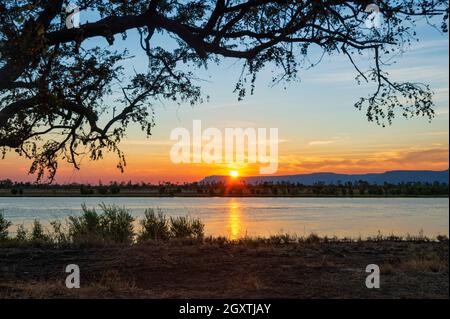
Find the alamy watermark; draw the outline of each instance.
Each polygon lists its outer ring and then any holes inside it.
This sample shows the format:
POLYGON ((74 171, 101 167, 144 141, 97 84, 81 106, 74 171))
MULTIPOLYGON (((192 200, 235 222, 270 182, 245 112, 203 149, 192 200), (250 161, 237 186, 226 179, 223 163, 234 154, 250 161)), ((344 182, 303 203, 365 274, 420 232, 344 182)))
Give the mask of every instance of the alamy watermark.
POLYGON ((65 284, 68 289, 79 289, 80 287, 80 269, 78 265, 74 264, 66 265, 65 272, 70 274, 66 277, 65 284))
POLYGON ((186 128, 176 128, 171 131, 170 140, 176 142, 172 147, 170 151, 170 158, 172 162, 176 164, 185 163, 204 163, 208 164, 215 163, 234 165, 249 164, 260 164, 260 174, 268 175, 277 173, 278 167, 278 128, 225 128, 223 133, 219 128, 210 127, 202 130, 201 120, 194 120, 192 133, 186 128))
POLYGON ((371 264, 366 267, 366 273, 370 273, 366 278, 365 284, 368 289, 379 289, 380 287, 380 269, 378 265, 374 264, 371 264))
POLYGON ((379 29, 382 27, 383 21, 383 15, 380 10, 379 6, 375 4, 370 4, 366 7, 365 12, 370 14, 368 16, 365 21, 365 23, 366 27, 370 29, 379 29))
POLYGON ((80 8, 76 5, 72 3, 70 3, 66 8, 65 10, 68 15, 67 16, 65 22, 67 29, 79 28, 80 26, 80 8))

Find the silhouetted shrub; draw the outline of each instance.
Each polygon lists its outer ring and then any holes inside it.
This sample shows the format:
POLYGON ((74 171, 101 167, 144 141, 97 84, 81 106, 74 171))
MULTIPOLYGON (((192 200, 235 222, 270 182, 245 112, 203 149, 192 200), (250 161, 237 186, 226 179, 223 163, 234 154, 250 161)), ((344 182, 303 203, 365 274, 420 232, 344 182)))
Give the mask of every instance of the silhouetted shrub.
POLYGON ((98 214, 95 209, 89 209, 84 205, 82 205, 83 214, 79 217, 69 216, 69 235, 73 242, 93 242, 97 241, 121 243, 131 243, 134 237, 133 224, 134 219, 125 208, 121 208, 116 206, 107 206, 103 204, 100 206, 102 210, 102 214, 98 214))
POLYGON ((8 239, 8 229, 12 224, 11 222, 5 219, 2 211, 0 211, 0 241, 4 241, 8 239))
POLYGON ((109 187, 109 191, 112 193, 110 194, 119 194, 120 192, 120 187, 117 185, 112 185, 109 187))
POLYGON ((80 194, 83 195, 90 195, 94 194, 94 190, 92 188, 88 187, 86 187, 82 186, 80 189, 80 194))
POLYGON ((60 221, 54 221, 49 224, 51 225, 53 230, 51 234, 51 242, 58 245, 62 245, 67 244, 69 243, 69 239, 66 233, 63 231, 62 226, 60 221))
POLYGON ((23 224, 19 225, 16 232, 16 235, 15 239, 20 242, 26 242, 28 238, 28 233, 23 224))
POLYGON ((187 216, 180 216, 176 217, 170 217, 170 228, 171 236, 175 238, 202 238, 204 235, 204 225, 199 219, 195 218, 191 218, 187 216))
POLYGON ((108 187, 104 186, 99 186, 97 189, 98 193, 101 195, 106 195, 108 192, 108 187))
POLYGON ((34 219, 33 225, 30 236, 31 241, 37 243, 46 243, 50 242, 50 238, 45 232, 44 228, 40 222, 41 221, 35 220, 34 219))
POLYGON ((139 222, 142 228, 138 236, 138 241, 157 240, 167 240, 171 237, 168 220, 160 209, 157 210, 157 213, 155 213, 154 209, 147 209, 144 213, 144 219, 139 222))
POLYGON ((104 204, 99 205, 103 209, 103 213, 100 217, 100 224, 102 232, 104 238, 112 241, 118 243, 132 243, 134 236, 133 225, 134 219, 129 212, 125 208, 116 206, 107 206, 104 204))
POLYGON ((319 243, 321 242, 321 238, 316 234, 315 233, 311 233, 305 240, 306 243, 319 243))
POLYGON ((86 241, 97 239, 100 240, 101 238, 100 217, 94 209, 88 209, 84 203, 81 208, 83 212, 81 216, 69 216, 68 220, 69 234, 70 238, 75 242, 86 241))

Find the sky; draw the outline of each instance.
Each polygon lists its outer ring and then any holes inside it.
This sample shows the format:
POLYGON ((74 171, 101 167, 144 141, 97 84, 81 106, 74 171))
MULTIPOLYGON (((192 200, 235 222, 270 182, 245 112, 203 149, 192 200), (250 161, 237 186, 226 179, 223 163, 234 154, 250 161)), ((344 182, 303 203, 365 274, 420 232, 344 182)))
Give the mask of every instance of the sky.
MULTIPOLYGON (((374 90, 374 86, 358 86, 354 79, 356 74, 347 59, 341 55, 325 56, 317 67, 299 70, 299 81, 272 87, 271 80, 274 70, 269 67, 258 75, 255 94, 239 102, 233 90, 240 74, 241 63, 231 59, 223 59, 219 65, 210 65, 207 70, 201 70, 195 73, 202 79, 201 86, 204 94, 211 96, 207 102, 194 106, 159 102, 154 105, 156 125, 149 140, 136 126, 129 129, 127 137, 121 142, 121 148, 126 154, 127 166, 123 174, 116 168, 117 160, 114 154, 109 154, 103 160, 91 162, 86 158, 82 160, 80 171, 67 164, 61 163, 55 181, 59 183, 91 183, 115 181, 149 182, 156 183, 166 181, 182 183, 196 181, 208 175, 227 175, 231 171, 238 171, 240 175, 259 175, 259 165, 207 164, 173 164, 169 154, 175 142, 170 139, 171 131, 176 128, 185 128, 192 132, 193 120, 201 120, 202 128, 215 127, 222 131, 226 128, 278 128, 279 154, 277 175, 309 173, 316 172, 361 173, 383 172, 389 170, 448 170, 449 120, 449 77, 448 64, 449 48, 448 35, 442 35, 436 30, 423 26, 418 29, 420 42, 414 44, 401 56, 396 59, 397 63, 386 68, 392 79, 399 81, 423 82, 429 84, 435 93, 436 117, 430 122, 425 118, 404 119, 397 117, 391 126, 383 127, 367 121, 364 111, 357 111, 353 105, 361 97, 374 90)), ((8 178, 23 181, 34 181, 36 177, 27 174, 31 162, 9 152, 5 159, 0 161, 0 179, 8 178)), ((115 47, 128 49, 133 57, 125 66, 128 70, 146 68, 148 61, 139 46, 137 36, 132 32, 125 43, 117 36, 115 47)), ((88 45, 106 45, 104 39, 93 39, 88 45)), ((317 61, 319 54, 310 55, 311 62, 317 61)), ((168 40, 164 37, 156 40, 163 43, 168 40)), ((370 56, 360 56, 361 63, 370 56)))

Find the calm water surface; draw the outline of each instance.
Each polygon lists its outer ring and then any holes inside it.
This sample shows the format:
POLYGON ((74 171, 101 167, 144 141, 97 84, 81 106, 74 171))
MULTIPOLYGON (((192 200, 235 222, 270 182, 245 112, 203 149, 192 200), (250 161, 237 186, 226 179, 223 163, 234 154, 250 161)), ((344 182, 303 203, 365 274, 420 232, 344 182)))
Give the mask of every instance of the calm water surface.
POLYGON ((392 233, 401 235, 410 234, 418 235, 421 230, 427 235, 449 234, 449 198, 277 198, 113 198, 85 198, 69 197, 65 198, 45 197, 34 198, 18 197, 0 198, 0 211, 3 210, 5 216, 16 225, 23 224, 28 227, 35 218, 45 223, 55 220, 64 220, 67 216, 80 214, 83 202, 90 207, 98 207, 99 203, 114 204, 128 208, 135 217, 141 217, 146 208, 161 208, 168 216, 189 215, 200 218, 206 225, 206 234, 236 238, 247 235, 252 236, 266 236, 284 233, 307 235, 313 232, 322 235, 349 236, 353 237, 375 235, 380 231, 387 235, 392 233))

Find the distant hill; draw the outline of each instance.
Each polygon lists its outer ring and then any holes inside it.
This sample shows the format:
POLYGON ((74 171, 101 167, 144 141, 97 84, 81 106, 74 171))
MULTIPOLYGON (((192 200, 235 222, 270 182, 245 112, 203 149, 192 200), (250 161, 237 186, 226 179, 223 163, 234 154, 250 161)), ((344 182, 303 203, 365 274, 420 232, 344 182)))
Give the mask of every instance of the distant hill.
MULTIPOLYGON (((449 184, 449 170, 441 171, 403 171, 399 170, 397 171, 388 171, 383 173, 353 174, 319 173, 276 176, 261 176, 241 177, 240 180, 250 184, 254 184, 266 182, 272 182, 274 183, 281 182, 300 183, 306 185, 313 185, 318 183, 333 184, 352 182, 365 181, 371 184, 384 184, 385 182, 393 184, 412 182, 432 183, 435 182, 449 184)), ((229 176, 210 176, 203 179, 200 183, 209 183, 229 180, 229 176)))

